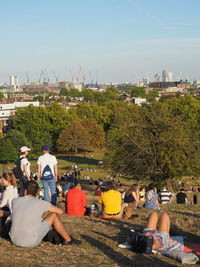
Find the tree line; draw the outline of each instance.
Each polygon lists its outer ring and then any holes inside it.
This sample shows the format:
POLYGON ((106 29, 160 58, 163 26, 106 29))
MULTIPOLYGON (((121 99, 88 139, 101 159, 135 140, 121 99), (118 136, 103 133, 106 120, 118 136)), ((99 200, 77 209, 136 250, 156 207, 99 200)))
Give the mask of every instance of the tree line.
POLYGON ((47 107, 39 107, 29 106, 25 108, 18 108, 13 119, 13 128, 4 138, 0 139, 0 162, 15 161, 21 146, 26 145, 32 147, 32 155, 37 155, 41 153, 41 149, 44 144, 49 144, 54 152, 61 152, 61 153, 86 151, 97 149, 106 148, 105 159, 105 166, 110 169, 115 174, 121 173, 139 180, 148 178, 155 181, 169 180, 175 177, 180 177, 183 175, 198 175, 200 170, 200 101, 190 96, 163 98, 158 102, 153 102, 147 105, 140 107, 134 104, 129 105, 121 101, 115 100, 109 100, 103 105, 94 102, 90 103, 80 103, 76 106, 66 111, 63 106, 55 102, 47 107))

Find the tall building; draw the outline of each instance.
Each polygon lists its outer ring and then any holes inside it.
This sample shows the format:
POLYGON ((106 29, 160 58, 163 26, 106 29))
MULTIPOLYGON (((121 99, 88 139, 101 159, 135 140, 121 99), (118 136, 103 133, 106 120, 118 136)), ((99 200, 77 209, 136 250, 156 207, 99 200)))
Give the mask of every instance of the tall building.
POLYGON ((168 71, 164 70, 162 72, 162 82, 167 82, 167 72, 168 71))
POLYGON ((156 73, 154 76, 154 82, 160 82, 160 77, 159 73, 156 73))
POLYGON ((14 86, 15 87, 19 85, 18 76, 16 75, 11 75, 10 78, 10 86, 14 86))
POLYGON ((172 72, 168 72, 167 75, 168 82, 172 82, 173 80, 173 73, 172 72))

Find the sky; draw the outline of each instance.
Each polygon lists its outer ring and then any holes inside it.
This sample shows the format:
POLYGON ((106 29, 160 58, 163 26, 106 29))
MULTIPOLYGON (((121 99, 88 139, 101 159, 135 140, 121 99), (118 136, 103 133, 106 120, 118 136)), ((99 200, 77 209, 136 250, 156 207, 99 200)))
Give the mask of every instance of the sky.
POLYGON ((156 73, 161 73, 163 69, 173 73, 174 79, 195 78, 200 78, 200 0, 169 0, 163 1, 155 0, 31 0, 0 0, 0 79, 1 83, 9 82, 9 75, 18 74, 20 83, 26 82, 26 72, 30 81, 38 81, 42 69, 53 83, 56 75, 60 81, 66 80, 72 81, 72 74, 76 78, 81 65, 82 71, 79 75, 80 82, 85 73, 87 82, 95 81, 102 82, 134 82, 147 76, 151 81, 156 73))

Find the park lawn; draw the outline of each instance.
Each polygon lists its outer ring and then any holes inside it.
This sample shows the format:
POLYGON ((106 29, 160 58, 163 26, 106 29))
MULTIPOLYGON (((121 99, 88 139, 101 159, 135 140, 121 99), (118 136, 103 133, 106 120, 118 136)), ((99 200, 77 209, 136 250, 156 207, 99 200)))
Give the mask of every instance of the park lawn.
MULTIPOLYGON (((138 209, 135 216, 130 219, 105 220, 94 217, 76 217, 63 215, 61 219, 69 233, 74 237, 82 240, 81 246, 61 246, 43 242, 37 247, 32 249, 16 247, 6 240, 0 239, 0 266, 76 266, 162 266, 181 266, 178 262, 161 255, 144 255, 135 253, 130 250, 118 248, 118 244, 124 242, 131 228, 140 231, 145 227, 150 211, 145 209, 138 209)), ((162 205, 159 214, 163 211, 168 211, 172 222, 171 235, 184 235, 186 244, 200 244, 199 229, 199 224, 200 212, 198 206, 176 205, 162 205)), ((98 201, 98 197, 94 195, 96 186, 90 186, 87 181, 83 181, 83 188, 86 193, 88 204, 92 201, 98 201)))
MULTIPOLYGON (((173 260, 161 255, 144 255, 135 253, 130 250, 118 248, 118 244, 125 241, 131 228, 140 231, 145 227, 150 211, 143 209, 138 209, 135 216, 130 219, 105 220, 94 217, 76 217, 63 215, 61 219, 69 233, 74 237, 82 240, 81 246, 67 246, 63 247, 58 245, 42 242, 38 247, 31 249, 15 247, 8 240, 0 239, 0 266, 80 266, 171 266, 184 266, 173 260)), ((161 205, 161 209, 159 212, 165 211, 169 212, 172 223, 171 232, 172 235, 184 235, 186 244, 200 244, 200 211, 198 206, 190 205, 161 205)), ((103 152, 94 152, 85 156, 81 155, 77 155, 70 158, 63 155, 57 155, 59 166, 59 173, 64 173, 74 162, 82 169, 81 176, 83 189, 86 193, 88 204, 88 207, 92 201, 98 202, 98 197, 94 194, 96 186, 90 186, 84 177, 89 176, 94 179, 102 178, 103 179, 110 174, 97 164, 103 158, 103 152)), ((128 178, 119 178, 123 185, 119 190, 122 191, 135 181, 128 178)), ((31 166, 36 168, 36 161, 32 161, 31 166)), ((145 181, 141 185, 148 185, 149 181, 145 181)), ((193 194, 189 194, 189 199, 192 199, 193 194)))

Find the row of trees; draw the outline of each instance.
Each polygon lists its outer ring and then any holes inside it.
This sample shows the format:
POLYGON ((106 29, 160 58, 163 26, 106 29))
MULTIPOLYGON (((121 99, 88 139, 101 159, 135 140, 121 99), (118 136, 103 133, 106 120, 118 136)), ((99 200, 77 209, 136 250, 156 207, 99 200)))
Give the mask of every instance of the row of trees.
POLYGON ((190 96, 180 97, 165 98, 160 101, 139 107, 135 105, 129 105, 119 101, 113 100, 107 101, 103 106, 96 103, 81 103, 65 112, 63 107, 56 102, 48 107, 36 107, 30 106, 23 109, 18 109, 13 120, 13 129, 5 137, 0 140, 0 161, 14 161, 21 146, 26 145, 32 147, 32 154, 36 155, 41 152, 41 147, 45 144, 49 144, 53 150, 63 153, 70 151, 74 152, 90 150, 106 146, 105 163, 107 168, 111 169, 114 174, 121 173, 137 179, 144 179, 149 178, 152 180, 159 181, 163 180, 168 181, 172 178, 184 175, 199 174, 200 168, 200 101, 190 96))

